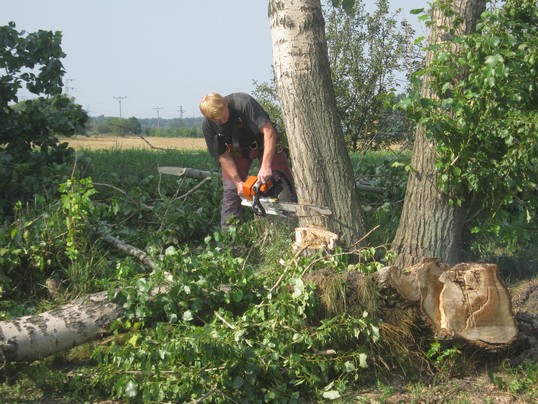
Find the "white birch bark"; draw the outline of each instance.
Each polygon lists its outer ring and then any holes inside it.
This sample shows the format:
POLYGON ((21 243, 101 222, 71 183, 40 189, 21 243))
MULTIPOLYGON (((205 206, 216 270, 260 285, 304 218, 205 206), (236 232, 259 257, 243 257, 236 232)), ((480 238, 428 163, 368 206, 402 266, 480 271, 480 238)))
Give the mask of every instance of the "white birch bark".
POLYGON ((321 227, 337 234, 345 247, 349 246, 364 234, 362 214, 350 159, 347 152, 337 111, 330 73, 321 4, 319 0, 269 0, 269 16, 272 38, 275 77, 291 153, 293 171, 299 202, 327 207, 334 213, 329 217, 305 217, 300 220, 300 227, 321 227))

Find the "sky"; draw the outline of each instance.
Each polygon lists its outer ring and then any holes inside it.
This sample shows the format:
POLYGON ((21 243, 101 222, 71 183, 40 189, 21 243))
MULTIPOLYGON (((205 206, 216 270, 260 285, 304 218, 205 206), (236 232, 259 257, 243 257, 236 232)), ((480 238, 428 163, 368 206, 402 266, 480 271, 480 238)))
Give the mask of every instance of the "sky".
MULTIPOLYGON (((0 0, 0 26, 13 20, 18 31, 34 32, 40 29, 62 32, 62 48, 67 56, 63 59, 65 91, 92 116, 117 116, 128 117, 147 118, 158 117, 166 119, 200 117, 198 105, 202 96, 213 91, 225 94, 240 91, 251 93, 255 87, 254 82, 262 83, 271 81, 272 47, 269 22, 267 15, 267 0, 0 0)), ((408 11, 427 6, 427 0, 397 0, 390 2, 392 11, 401 8, 420 35, 424 35, 424 29, 408 11)), ((28 94, 21 93, 19 99, 28 98, 28 94)))

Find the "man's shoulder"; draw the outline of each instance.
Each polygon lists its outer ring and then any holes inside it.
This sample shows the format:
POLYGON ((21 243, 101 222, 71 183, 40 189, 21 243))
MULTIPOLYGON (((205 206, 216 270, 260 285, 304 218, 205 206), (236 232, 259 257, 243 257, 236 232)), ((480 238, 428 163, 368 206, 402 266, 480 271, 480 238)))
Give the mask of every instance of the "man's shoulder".
POLYGON ((246 93, 242 92, 236 92, 230 94, 225 97, 229 103, 237 105, 244 105, 249 103, 253 101, 254 99, 252 96, 246 93))

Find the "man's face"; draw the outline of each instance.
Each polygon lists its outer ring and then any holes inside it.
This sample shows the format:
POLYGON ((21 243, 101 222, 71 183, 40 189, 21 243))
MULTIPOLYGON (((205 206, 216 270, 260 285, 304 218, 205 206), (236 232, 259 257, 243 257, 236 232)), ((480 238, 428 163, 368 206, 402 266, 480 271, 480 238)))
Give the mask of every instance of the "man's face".
POLYGON ((227 107, 225 107, 221 116, 213 121, 215 122, 215 123, 222 126, 223 125, 228 121, 230 115, 229 108, 227 107))

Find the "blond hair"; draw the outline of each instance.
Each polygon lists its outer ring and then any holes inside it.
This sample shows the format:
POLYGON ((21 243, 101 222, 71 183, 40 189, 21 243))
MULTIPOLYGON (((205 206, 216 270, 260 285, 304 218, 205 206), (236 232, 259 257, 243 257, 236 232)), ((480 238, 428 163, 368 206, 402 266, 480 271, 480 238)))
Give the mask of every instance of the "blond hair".
POLYGON ((210 93, 203 97, 200 103, 200 110, 204 116, 211 120, 216 121, 220 119, 224 113, 225 109, 228 104, 224 97, 217 93, 210 93))

